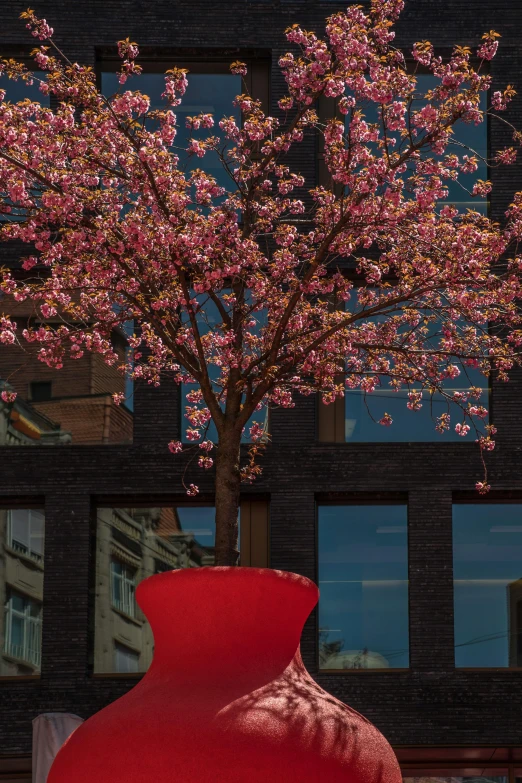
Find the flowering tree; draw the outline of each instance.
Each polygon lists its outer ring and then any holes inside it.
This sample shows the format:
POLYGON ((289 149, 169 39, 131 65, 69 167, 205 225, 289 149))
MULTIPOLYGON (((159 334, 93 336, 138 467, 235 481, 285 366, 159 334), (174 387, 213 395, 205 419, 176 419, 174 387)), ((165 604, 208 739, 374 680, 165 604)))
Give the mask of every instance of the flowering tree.
MULTIPOLYGON (((254 412, 264 405, 292 407, 294 394, 322 393, 327 404, 351 388, 370 394, 382 385, 407 390, 407 408, 418 412, 426 395, 438 394, 461 413, 455 422, 448 412, 434 418, 435 429, 475 435, 482 450, 494 449, 494 431, 475 385, 453 393, 445 384, 470 368, 504 379, 518 358, 522 337, 517 301, 521 294, 522 257, 516 254, 522 231, 522 193, 516 194, 502 227, 473 209, 462 213, 448 201, 448 184, 460 186, 472 197, 486 197, 492 184, 478 179, 471 189, 464 182, 480 163, 478 154, 452 141, 455 123, 477 124, 504 109, 515 91, 494 92, 489 110, 480 107, 491 80, 483 65, 496 54, 498 34, 487 32, 474 56, 468 48, 458 46, 444 62, 426 40, 413 46, 414 67, 408 71, 404 55, 393 46, 393 26, 403 6, 402 0, 373 0, 367 14, 357 5, 328 17, 324 40, 294 25, 286 34, 295 51, 279 59, 288 89, 278 118, 265 114, 259 101, 246 93, 235 98, 243 121, 201 114, 186 121, 194 133, 186 150, 176 148, 176 109, 187 86, 187 72, 175 67, 165 73, 164 109, 152 112, 147 95, 124 88, 128 76, 140 74, 136 43, 119 41, 121 91, 110 99, 99 94, 92 69, 69 63, 52 41, 53 30, 30 10, 22 15, 33 35, 44 43, 33 53, 39 69, 47 73, 39 88, 57 99, 56 111, 29 100, 13 105, 0 98, 0 238, 25 242, 31 247, 19 270, 2 272, 1 290, 15 300, 31 299, 43 325, 30 325, 19 334, 8 313, 1 314, 0 339, 5 345, 22 340, 39 345, 39 358, 53 368, 93 350, 109 364, 120 361, 111 346, 111 330, 133 320, 132 357, 122 371, 156 385, 167 378, 196 385, 187 397, 188 438, 200 452, 199 467, 212 468, 215 449, 216 564, 235 564, 240 482, 256 476, 255 452, 263 444, 264 428, 256 423, 249 427, 253 445, 246 466, 240 466, 240 439, 254 412), (286 153, 314 129, 322 134, 330 185, 304 192, 304 178, 285 163, 286 153), (225 189, 204 169, 205 155, 218 155, 230 182, 225 189), (338 115, 322 125, 315 110, 322 96, 337 99, 338 115), (417 80, 419 66, 434 75, 435 87, 419 97, 417 80), (179 157, 188 153, 201 167, 186 168, 179 157), (211 419, 218 441, 202 440, 211 419), (60 328, 46 328, 45 319, 59 316, 60 328)), ((28 80, 33 77, 21 64, 5 59, 0 66, 5 77, 28 80)), ((513 147, 499 151, 489 165, 515 162, 516 152, 513 147)), ((244 75, 247 66, 236 61, 231 72, 244 75)), ((180 441, 169 443, 174 454, 185 448, 180 441)), ((476 487, 487 492, 487 475, 476 487)), ((393 424, 386 413, 379 423, 393 424)))

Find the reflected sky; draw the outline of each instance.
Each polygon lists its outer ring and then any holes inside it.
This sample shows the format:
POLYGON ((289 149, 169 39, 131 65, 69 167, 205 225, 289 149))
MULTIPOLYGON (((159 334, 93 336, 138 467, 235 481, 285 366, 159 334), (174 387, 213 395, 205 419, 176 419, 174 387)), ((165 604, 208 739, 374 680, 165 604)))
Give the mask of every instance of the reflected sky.
MULTIPOLYGON (((480 197, 471 197, 465 190, 471 191, 477 179, 487 180, 487 164, 479 159, 487 159, 487 118, 480 124, 466 123, 459 119, 453 126, 452 142, 448 145, 445 154, 455 154, 459 156, 476 154, 478 161, 478 168, 476 172, 467 174, 463 173, 459 174, 459 184, 450 180, 445 180, 444 183, 448 190, 448 196, 445 201, 439 202, 439 206, 450 203, 458 207, 459 211, 464 211, 469 208, 487 215, 487 199, 480 197)), ((422 97, 429 91, 440 84, 440 80, 430 73, 421 73, 416 75, 417 82, 416 93, 419 97, 413 99, 411 109, 412 113, 418 111, 429 102, 422 97)), ((369 101, 362 104, 365 119, 369 123, 381 123, 380 112, 380 106, 373 102, 369 101)), ((444 156, 434 155, 427 146, 422 151, 422 158, 428 158, 432 157, 436 160, 441 160, 444 156)), ((399 148, 402 140, 398 132, 388 132, 387 137, 396 139, 394 150, 399 148)), ((481 92, 480 107, 483 112, 487 110, 487 93, 481 92)), ((375 144, 371 143, 367 145, 372 149, 377 149, 375 144)), ((347 128, 349 121, 349 115, 346 115, 345 123, 347 128)), ((412 168, 410 174, 414 173, 412 168)))
POLYGON ((326 505, 318 507, 319 573, 320 600, 319 610, 320 644, 326 652, 337 658, 338 666, 324 659, 322 668, 359 668, 357 654, 366 651, 367 665, 377 668, 408 667, 408 574, 407 551, 407 507, 403 505, 326 505))
POLYGON ((455 636, 455 666, 460 667, 505 667, 522 665, 522 505, 516 504, 458 504, 453 506, 453 541, 455 636))
MULTIPOLYGON (((224 170, 216 153, 207 153, 204 158, 190 157, 183 154, 182 149, 186 147, 190 138, 203 139, 209 136, 222 135, 218 124, 223 116, 234 116, 239 123, 240 117, 240 110, 232 105, 235 97, 242 92, 241 76, 232 74, 194 74, 188 73, 188 86, 181 104, 173 109, 177 117, 178 125, 174 146, 180 158, 180 168, 190 171, 195 168, 203 168, 215 177, 219 185, 229 190, 235 190, 236 186, 224 170), (185 125, 186 118, 201 113, 211 113, 214 118, 214 128, 196 131, 187 129, 185 125)), ((103 72, 101 76, 102 93, 107 96, 128 90, 138 90, 150 98, 152 110, 169 108, 167 102, 160 97, 165 88, 165 74, 155 73, 145 73, 138 77, 130 77, 124 85, 120 85, 116 74, 103 72)))
MULTIPOLYGON (((21 101, 28 98, 32 101, 38 102, 43 106, 49 107, 50 103, 50 97, 42 93, 39 88, 39 82, 34 78, 32 86, 20 79, 16 81, 9 79, 5 76, 0 79, 0 88, 6 92, 5 100, 14 103, 21 101)), ((45 73, 40 71, 34 71, 34 74, 37 79, 45 80, 45 73)))
MULTIPOLYGON (((428 390, 423 392, 422 407, 419 411, 411 411, 407 407, 409 388, 405 387, 396 392, 390 387, 388 376, 381 376, 381 387, 368 394, 356 389, 345 389, 345 440, 349 442, 432 442, 465 441, 455 431, 455 424, 464 422, 462 409, 458 404, 449 402, 439 393, 430 394, 428 390), (450 413, 450 429, 442 434, 436 431, 437 417, 444 413, 450 413), (393 423, 388 427, 377 423, 386 412, 392 417, 393 423)), ((489 387, 488 380, 479 370, 466 367, 456 358, 451 357, 451 363, 459 367, 461 373, 457 378, 444 382, 444 390, 449 393, 475 386, 483 389, 478 405, 489 408, 489 387)), ((426 339, 430 340, 434 348, 440 341, 440 322, 435 322, 428 325, 429 332, 426 339)), ((369 322, 382 323, 388 316, 377 316, 365 320, 369 322)), ((460 331, 468 324, 461 318, 456 324, 460 331)), ((419 388, 418 384, 413 384, 412 388, 419 388)), ((410 327, 401 327, 402 331, 410 327)), ((349 301, 346 310, 350 309, 349 301)))

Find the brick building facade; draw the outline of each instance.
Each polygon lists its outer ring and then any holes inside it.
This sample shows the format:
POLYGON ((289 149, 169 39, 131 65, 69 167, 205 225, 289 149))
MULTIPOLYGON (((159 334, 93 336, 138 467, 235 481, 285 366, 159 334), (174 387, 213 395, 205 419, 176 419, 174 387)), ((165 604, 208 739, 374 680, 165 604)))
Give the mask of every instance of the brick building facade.
MULTIPOLYGON (((314 397, 298 398, 294 409, 273 411, 270 422, 271 443, 263 459, 263 475, 254 485, 244 487, 243 503, 259 504, 242 508, 243 561, 294 571, 318 581, 321 507, 403 506, 407 515, 407 605, 409 657, 405 666, 379 665, 374 668, 320 669, 319 615, 316 611, 305 627, 302 643, 305 664, 323 687, 371 719, 397 750, 407 779, 429 776, 512 780, 522 776, 522 657, 515 652, 522 615, 516 609, 520 586, 512 576, 505 597, 509 603, 505 663, 482 666, 457 665, 455 611, 455 505, 491 510, 488 536, 504 507, 515 515, 522 502, 522 425, 519 410, 522 374, 514 371, 510 384, 492 384, 491 407, 498 432, 496 449, 489 457, 491 495, 483 501, 472 490, 482 467, 475 444, 463 442, 347 442, 332 416, 346 417, 342 410, 326 412, 314 397)), ((45 569, 41 623, 41 672, 0 678, 0 780, 22 779, 30 768, 31 719, 42 712, 73 712, 85 718, 126 692, 139 674, 96 671, 95 649, 98 585, 96 565, 100 509, 185 508, 187 499, 180 491, 185 459, 169 456, 165 441, 182 437, 181 391, 168 383, 156 389, 139 385, 134 390, 132 438, 122 435, 126 422, 113 421, 115 435, 104 439, 83 434, 68 444, 45 447, 0 446, 0 505, 4 510, 37 509, 45 512, 45 569)), ((276 61, 288 47, 283 32, 294 21, 320 32, 325 16, 344 5, 333 0, 230 0, 225 6, 204 0, 158 0, 154 3, 46 0, 35 7, 57 30, 57 39, 70 57, 101 69, 114 55, 114 42, 127 36, 139 42, 151 73, 158 62, 192 62, 196 73, 219 72, 222 65, 240 57, 253 63, 259 89, 275 112, 284 87, 276 61)), ((481 0, 408 0, 398 28, 397 44, 403 48, 428 37, 443 55, 453 43, 473 46, 491 27, 502 34, 500 53, 492 63, 493 88, 518 81, 522 66, 519 38, 522 8, 516 0, 492 3, 481 0)), ((65 391, 33 406, 67 432, 80 421, 103 429, 103 407, 111 385, 80 387, 89 378, 103 378, 99 368, 84 367, 68 379, 65 391)), ((33 46, 17 16, 26 4, 13 0, 4 12, 0 34, 0 54, 25 57, 33 46)), ((520 184, 520 165, 489 172, 495 187, 489 213, 499 220, 520 184)), ((307 136, 293 162, 312 187, 318 175, 317 139, 307 136)), ((511 143, 507 127, 490 123, 487 143, 494 149, 511 143)), ((27 385, 37 380, 59 382, 59 375, 33 375, 33 363, 17 382, 28 401, 27 385)), ((197 503, 212 504, 212 475, 198 476, 201 494, 197 503)), ((133 550, 113 524, 114 545, 132 565, 133 550)), ((522 128, 522 98, 516 98, 507 118, 522 128)), ((0 377, 17 359, 4 348, 0 353, 0 377)), ((31 552, 6 543, 10 553, 30 560, 31 552)), ((126 580, 122 565, 115 579, 126 580)))

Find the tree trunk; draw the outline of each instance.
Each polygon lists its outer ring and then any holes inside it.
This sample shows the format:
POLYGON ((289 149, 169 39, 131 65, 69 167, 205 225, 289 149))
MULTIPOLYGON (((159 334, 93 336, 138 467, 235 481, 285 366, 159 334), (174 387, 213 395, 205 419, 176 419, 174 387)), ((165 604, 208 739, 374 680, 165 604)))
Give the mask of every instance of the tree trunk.
POLYGON ((215 551, 215 566, 233 566, 237 565, 239 554, 237 547, 238 541, 238 525, 240 498, 240 452, 241 434, 230 430, 219 437, 216 458, 215 509, 216 530, 215 551))

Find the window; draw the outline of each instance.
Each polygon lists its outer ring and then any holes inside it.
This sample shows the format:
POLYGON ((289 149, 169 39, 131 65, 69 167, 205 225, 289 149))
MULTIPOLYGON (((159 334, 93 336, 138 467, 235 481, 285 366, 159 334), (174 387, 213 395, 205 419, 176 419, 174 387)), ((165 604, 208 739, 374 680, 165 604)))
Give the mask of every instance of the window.
POLYGON ((52 381, 42 381, 40 382, 31 382, 30 387, 30 396, 31 400, 37 402, 41 401, 50 400, 52 396, 52 381))
MULTIPOLYGON (((487 180, 487 166, 486 162, 488 151, 487 119, 478 125, 458 120, 453 126, 452 140, 447 146, 445 154, 457 154, 460 158, 464 155, 476 155, 478 162, 478 169, 472 173, 459 173, 459 183, 445 179, 444 184, 448 191, 447 199, 438 203, 441 206, 449 203, 455 205, 462 212, 468 208, 486 214, 488 205, 486 197, 471 197, 469 193, 478 179, 487 180)), ((417 73, 416 97, 411 103, 411 113, 419 111, 427 102, 423 96, 441 82, 431 73, 417 73)), ((324 160, 324 146, 322 137, 320 137, 318 147, 318 184, 326 186, 331 185, 331 178, 324 160)), ((381 126, 380 107, 371 100, 360 104, 367 122, 381 126)), ((325 122, 337 115, 336 100, 321 98, 318 107, 321 120, 325 122)), ((399 150, 402 140, 399 132, 387 131, 388 140, 395 140, 394 150, 399 150)), ((434 155, 427 146, 422 151, 422 156, 441 160, 443 156, 434 155)), ((484 91, 480 99, 480 109, 485 112, 487 106, 487 97, 484 91)), ((345 127, 348 128, 350 115, 346 115, 344 119, 345 127)), ((377 152, 377 147, 371 143, 367 146, 377 152)), ((406 189, 403 194, 408 197, 406 189)))
MULTIPOLYGON (((243 91, 241 76, 229 73, 228 64, 222 63, 208 64, 206 72, 201 72, 202 64, 189 64, 188 86, 180 105, 175 108, 178 122, 175 143, 177 153, 180 154, 180 167, 186 167, 189 171, 200 166, 200 158, 183 156, 182 151, 193 137, 201 140, 210 135, 219 135, 220 131, 218 123, 224 116, 235 116, 237 120, 241 119, 239 109, 233 106, 234 97, 243 91), (211 113, 214 117, 215 126, 207 131, 194 131, 186 128, 186 118, 200 113, 211 113)), ((160 97, 165 88, 164 74, 160 72, 152 73, 146 72, 138 77, 130 77, 124 86, 124 90, 139 90, 150 97, 150 109, 165 109, 169 105, 160 97)), ((222 166, 217 153, 212 152, 205 155, 204 162, 204 169, 216 178, 218 184, 230 191, 237 188, 222 166)), ((101 75, 101 88, 104 95, 111 96, 122 89, 116 73, 103 71, 101 75)), ((118 66, 114 63, 115 72, 118 66)))
MULTIPOLYGON (((212 505, 194 504, 130 508, 98 508, 96 536, 96 578, 94 656, 94 673, 146 671, 152 659, 153 651, 153 639, 150 627, 135 600, 135 589, 140 581, 154 574, 182 568, 194 568, 214 565, 215 527, 215 510, 212 505)), ((246 500, 241 503, 241 520, 240 559, 243 566, 264 567, 268 566, 268 504, 261 500, 246 500)))
MULTIPOLYGON (((45 80, 46 76, 45 72, 39 71, 33 71, 34 77, 32 85, 20 79, 16 81, 6 78, 2 79, 2 89, 6 91, 5 100, 14 103, 24 100, 28 98, 32 101, 40 103, 43 107, 49 107, 50 103, 50 96, 42 93, 39 88, 40 82, 45 80)), ((31 62, 25 64, 30 68, 35 63, 31 62)))
POLYGON ((407 527, 407 505, 323 505, 318 507, 319 584, 320 589, 319 612, 319 666, 323 670, 406 668, 409 664, 407 527))
POLYGON ((479 504, 456 504, 453 508, 453 552, 455 663, 456 667, 522 667, 522 504, 505 504, 483 503, 479 504))
POLYGON ((8 516, 7 533, 7 543, 9 547, 15 551, 28 557, 38 562, 43 562, 44 548, 44 515, 42 511, 23 509, 14 509, 7 512, 8 516))
POLYGON ((38 674, 40 669, 41 647, 41 636, 44 566, 44 512, 40 509, 0 509, 0 593, 3 605, 0 614, 0 676, 24 676, 38 674))
POLYGON ((134 617, 136 613, 135 593, 136 581, 136 571, 122 563, 112 559, 111 564, 111 594, 112 606, 130 616, 134 617))
MULTIPOLYGON (((432 395, 426 390, 422 392, 422 408, 418 411, 410 411, 407 407, 409 388, 404 387, 396 392, 390 387, 388 376, 381 376, 381 386, 368 395, 358 389, 345 389, 345 396, 326 406, 320 401, 318 415, 318 436, 321 441, 330 442, 465 442, 455 430, 455 424, 463 421, 463 410, 457 403, 450 402, 441 394, 436 392, 432 395), (450 429, 439 434, 435 429, 437 417, 444 413, 450 413, 450 429), (378 423, 386 412, 392 417, 393 424, 387 428, 378 423)), ((467 367, 455 357, 451 362, 460 368, 460 376, 443 384, 447 393, 469 389, 472 385, 483 390, 477 404, 489 408, 489 381, 479 370, 467 367)), ((438 343, 441 333, 440 322, 429 323, 429 342, 434 348, 438 343)), ((468 323, 461 318, 456 324, 462 330, 468 323)), ((375 316, 372 320, 377 323, 385 321, 385 316, 375 316)))
POLYGON ((134 673, 139 671, 139 653, 119 643, 115 643, 114 650, 114 671, 118 673, 134 673))
POLYGON ((41 604, 21 594, 8 589, 5 610, 5 635, 3 653, 5 657, 11 658, 28 665, 35 670, 39 670, 41 658, 41 604))

